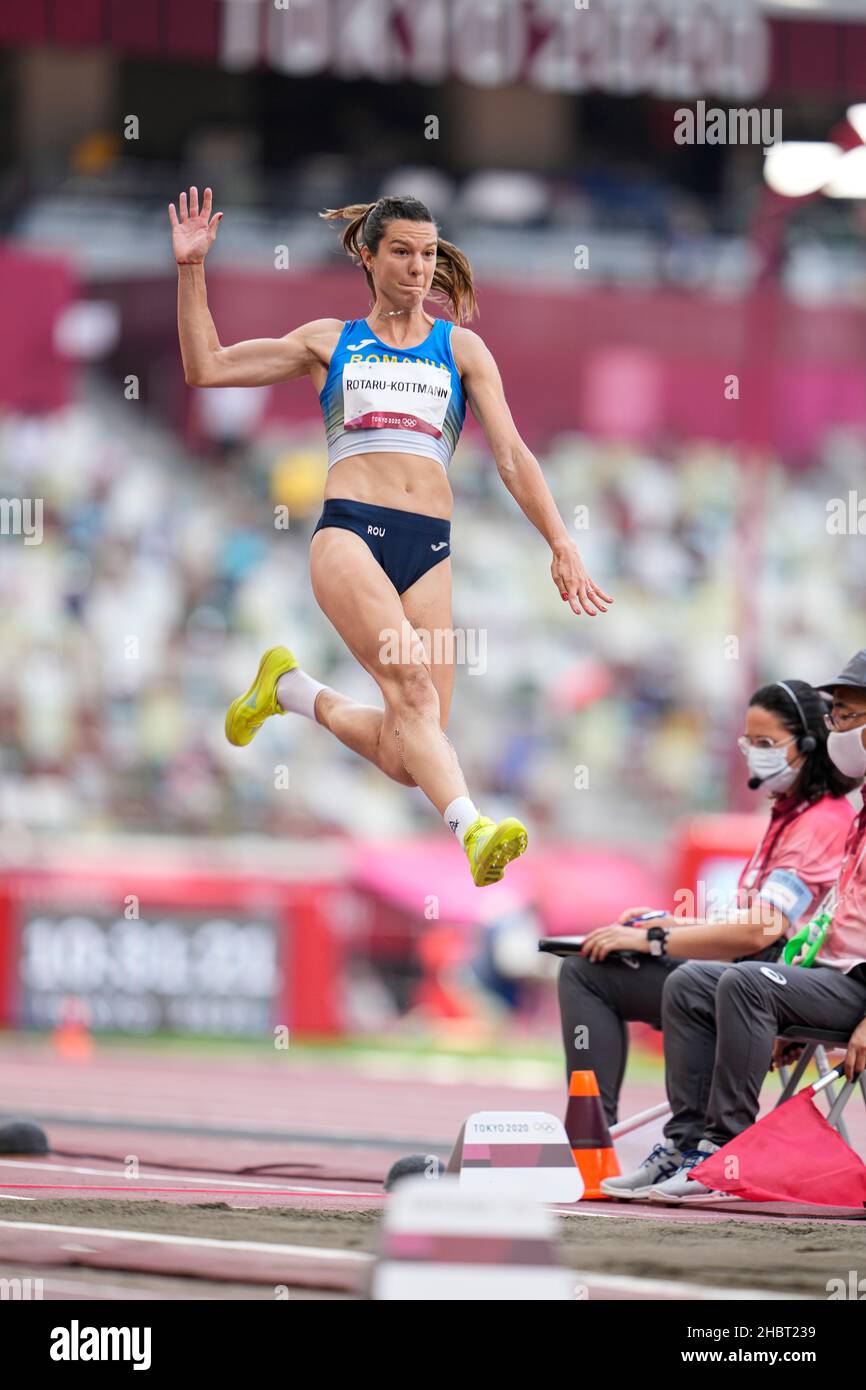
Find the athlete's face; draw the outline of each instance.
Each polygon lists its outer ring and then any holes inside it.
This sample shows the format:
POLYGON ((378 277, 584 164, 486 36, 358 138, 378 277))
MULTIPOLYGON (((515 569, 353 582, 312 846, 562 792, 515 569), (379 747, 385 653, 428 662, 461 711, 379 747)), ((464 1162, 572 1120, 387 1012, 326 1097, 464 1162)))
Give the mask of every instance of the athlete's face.
POLYGON ((395 219, 387 224, 375 256, 363 247, 364 263, 371 271, 378 295, 387 300, 396 309, 412 309, 420 307, 430 290, 436 263, 437 235, 433 223, 395 219))

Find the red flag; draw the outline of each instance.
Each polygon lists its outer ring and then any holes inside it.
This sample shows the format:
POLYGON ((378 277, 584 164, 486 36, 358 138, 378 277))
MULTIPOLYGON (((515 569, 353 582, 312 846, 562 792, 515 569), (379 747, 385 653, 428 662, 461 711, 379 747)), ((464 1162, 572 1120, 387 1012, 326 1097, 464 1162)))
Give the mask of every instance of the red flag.
POLYGON ((857 1208, 866 1207, 866 1166, 813 1104, 814 1087, 809 1086, 756 1122, 691 1171, 689 1176, 708 1186, 753 1201, 786 1201, 857 1208))

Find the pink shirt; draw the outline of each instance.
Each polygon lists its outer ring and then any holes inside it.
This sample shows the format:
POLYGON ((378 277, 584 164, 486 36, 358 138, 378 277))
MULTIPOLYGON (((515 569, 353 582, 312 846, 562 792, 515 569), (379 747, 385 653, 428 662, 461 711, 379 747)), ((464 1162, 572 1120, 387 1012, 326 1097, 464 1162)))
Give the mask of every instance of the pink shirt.
MULTIPOLYGON (((827 795, 801 809, 787 798, 779 798, 774 805, 769 824, 758 849, 740 875, 739 886, 771 903, 787 916, 792 929, 808 920, 839 876, 855 812, 846 798, 827 795)), ((866 894, 866 878, 862 888, 866 894)))
POLYGON ((846 852, 839 879, 839 898, 825 943, 814 963, 830 966, 846 972, 866 959, 866 793, 864 793, 864 806, 850 830, 846 846, 846 852))

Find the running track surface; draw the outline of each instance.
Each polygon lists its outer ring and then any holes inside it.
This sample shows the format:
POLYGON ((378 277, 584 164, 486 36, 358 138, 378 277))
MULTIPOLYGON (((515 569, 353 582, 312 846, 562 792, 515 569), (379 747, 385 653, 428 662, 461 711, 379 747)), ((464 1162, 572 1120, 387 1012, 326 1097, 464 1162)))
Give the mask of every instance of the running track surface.
MULTIPOLYGON (((492 1065, 486 1075, 467 1080, 461 1066, 419 1067, 420 1077, 388 1059, 358 1067, 322 1061, 219 1059, 99 1046, 88 1060, 63 1059, 48 1044, 17 1041, 0 1044, 0 1119, 26 1115, 46 1127, 54 1152, 46 1159, 0 1159, 0 1263, 3 1269, 74 1265, 267 1286, 287 1285, 339 1292, 361 1287, 371 1259, 362 1250, 285 1240, 248 1238, 239 1230, 207 1240, 196 1234, 132 1230, 128 1219, 114 1228, 111 1209, 131 1201, 218 1205, 235 1210, 277 1208, 306 1212, 380 1210, 386 1201, 381 1182, 393 1160, 408 1152, 447 1154, 466 1115, 481 1109, 538 1109, 563 1114, 563 1090, 540 1082, 537 1068, 512 1069, 506 1082, 492 1065), (93 1203, 93 1217, 71 1229, 56 1212, 58 1197, 93 1203), (31 1201, 53 1201, 54 1213, 36 1225, 18 1221, 31 1201)), ((683 1297, 670 1286, 652 1290, 645 1281, 597 1281, 585 1274, 592 1295, 609 1298, 683 1297)), ((625 1085, 621 1115, 630 1115, 663 1099, 658 1086, 625 1085)), ((658 1125, 623 1138, 617 1146, 621 1164, 642 1157, 657 1135, 658 1125)), ((847 1111, 852 1139, 860 1152, 866 1152, 866 1118, 856 1096, 847 1111)), ((695 1210, 628 1208, 637 1220, 695 1220, 695 1210)), ((578 1213, 612 1214, 610 1203, 580 1203, 578 1213)), ((729 1209, 700 1212, 705 1223, 732 1219, 729 1209)), ((767 1220, 766 1210, 737 1211, 738 1220, 767 1220)), ((772 1080, 765 1094, 775 1100, 772 1080)))

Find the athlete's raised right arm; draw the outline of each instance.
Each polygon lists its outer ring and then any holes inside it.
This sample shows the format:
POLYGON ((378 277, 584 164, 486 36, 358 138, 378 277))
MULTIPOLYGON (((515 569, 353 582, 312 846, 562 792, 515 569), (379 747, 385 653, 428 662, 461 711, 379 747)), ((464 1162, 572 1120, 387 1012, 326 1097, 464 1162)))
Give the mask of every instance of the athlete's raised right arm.
POLYGON ((225 347, 221 345, 207 303, 203 260, 215 239, 222 213, 212 214, 212 189, 205 189, 200 212, 197 189, 192 187, 188 195, 180 193, 179 216, 173 203, 169 205, 173 252, 178 266, 178 330, 186 383, 195 386, 256 386, 306 376, 317 362, 325 365, 342 323, 333 319, 314 320, 281 337, 248 340, 225 347))

